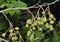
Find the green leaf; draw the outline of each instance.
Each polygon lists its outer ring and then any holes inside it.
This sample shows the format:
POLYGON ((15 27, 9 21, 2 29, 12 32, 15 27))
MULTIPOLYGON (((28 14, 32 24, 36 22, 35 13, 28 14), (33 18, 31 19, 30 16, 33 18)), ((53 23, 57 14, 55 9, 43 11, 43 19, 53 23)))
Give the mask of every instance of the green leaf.
POLYGON ((59 36, 57 32, 55 30, 52 41, 55 42, 59 42, 59 36))
POLYGON ((7 6, 5 7, 9 8, 18 7, 16 8, 21 7, 27 7, 27 4, 19 0, 20 1, 12 0, 8 0, 4 2, 2 2, 5 0, 2 0, 1 2, 0 0, 1 6, 0 7, 4 8, 2 7, 7 6))
POLYGON ((15 1, 11 3, 13 7, 27 7, 27 6, 24 2, 20 1, 15 1))
POLYGON ((12 8, 14 6, 11 4, 5 4, 7 8, 12 8))
POLYGON ((32 42, 40 42, 40 40, 35 40, 32 42))
POLYGON ((5 23, 1 24, 3 23, 0 23, 0 30, 3 30, 7 28, 7 27, 5 23))
POLYGON ((9 10, 4 12, 7 14, 8 14, 8 13, 12 16, 16 14, 21 14, 21 11, 19 10, 9 10))
POLYGON ((44 40, 42 41, 44 42, 48 42, 49 38, 44 40))
POLYGON ((4 2, 4 0, 0 0, 0 3, 4 2))
POLYGON ((36 39, 38 36, 41 40, 44 36, 43 33, 39 31, 35 31, 35 35, 36 39))
POLYGON ((36 30, 34 34, 35 34, 35 38, 34 38, 33 42, 41 42, 41 38, 42 40, 44 36, 42 32, 36 30))
POLYGON ((8 25, 7 22, 4 17, 0 16, 0 31, 7 29, 8 25))

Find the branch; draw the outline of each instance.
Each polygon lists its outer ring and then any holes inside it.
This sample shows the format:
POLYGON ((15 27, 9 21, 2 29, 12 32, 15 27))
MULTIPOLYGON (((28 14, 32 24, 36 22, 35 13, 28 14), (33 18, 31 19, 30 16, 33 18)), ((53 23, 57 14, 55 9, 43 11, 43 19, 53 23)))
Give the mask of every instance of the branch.
MULTIPOLYGON (((50 3, 45 3, 37 6, 33 5, 34 6, 24 8, 20 7, 14 8, 10 8, 2 10, 0 10, 0 14, 1 12, 5 17, 8 22, 9 22, 10 27, 13 27, 12 23, 10 21, 4 13, 5 11, 12 10, 20 9, 24 10, 28 10, 28 12, 32 14, 33 15, 29 10, 27 9, 35 8, 39 8, 37 7, 42 8, 40 7, 50 5, 54 4, 60 0, 55 0, 54 2, 50 3)), ((7 40, 0 38, 0 42, 2 40, 8 42, 7 40)), ((45 32, 42 36, 47 33, 51 31, 46 31, 48 32, 45 32)), ((38 37, 38 39, 39 39, 39 38, 38 37)))
POLYGON ((10 21, 4 13, 3 11, 2 13, 4 17, 5 17, 8 22, 11 28, 12 27, 13 27, 12 23, 10 21))
POLYGON ((4 41, 7 42, 9 41, 1 38, 0 37, 0 41, 4 41))
POLYGON ((18 9, 27 10, 31 8, 39 8, 37 7, 33 7, 36 5, 38 4, 36 4, 30 7, 22 8, 21 7, 15 8, 10 8, 2 10, 0 12, 1 13, 5 16, 6 19, 9 23, 10 27, 13 27, 12 23, 10 21, 4 13, 6 11, 10 10, 14 10, 18 9))
POLYGON ((29 7, 23 8, 22 7, 12 8, 5 9, 0 11, 0 13, 5 11, 12 10, 20 9, 25 10, 33 8, 39 8, 37 7, 41 6, 39 7, 50 5, 54 4, 60 0, 55 0, 54 2, 50 3, 45 3, 41 5, 36 6, 36 7, 34 6, 38 4, 37 2, 35 5, 29 7))
POLYGON ((15 8, 11 8, 5 9, 0 11, 0 13, 3 12, 10 10, 14 10, 18 9, 25 10, 32 8, 39 8, 37 7, 27 7, 25 8, 19 7, 15 8))
POLYGON ((40 6, 40 7, 45 6, 49 5, 47 6, 54 4, 60 0, 56 0, 50 3, 44 3, 41 5, 40 6))
POLYGON ((51 5, 54 4, 60 0, 55 0, 54 2, 50 3, 45 3, 41 5, 38 4, 38 3, 30 7, 23 8, 19 7, 15 8, 11 8, 5 9, 0 11, 0 13, 3 13, 3 14, 8 22, 9 22, 10 26, 12 26, 12 24, 5 14, 4 14, 5 11, 18 9, 27 10, 31 8, 36 8, 40 7, 41 8, 43 6, 51 5), (36 6, 37 5, 39 6, 36 6))

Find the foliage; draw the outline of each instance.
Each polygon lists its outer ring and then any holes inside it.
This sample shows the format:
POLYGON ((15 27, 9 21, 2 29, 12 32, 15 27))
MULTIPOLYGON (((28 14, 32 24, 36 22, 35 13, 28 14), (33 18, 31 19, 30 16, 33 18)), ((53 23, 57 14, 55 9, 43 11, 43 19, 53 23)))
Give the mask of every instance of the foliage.
POLYGON ((60 42, 59 37, 60 39, 59 33, 55 31, 53 36, 53 40, 52 38, 53 42, 60 42))
MULTIPOLYGON (((57 21, 53 13, 51 12, 49 4, 45 9, 45 5, 43 8, 43 6, 39 7, 41 2, 42 5, 44 5, 42 3, 47 3, 52 2, 52 0, 46 1, 48 0, 39 0, 39 3, 37 3, 39 4, 34 6, 35 3, 38 2, 37 0, 30 0, 32 1, 28 0, 0 0, 0 10, 1 8, 0 13, 0 31, 1 31, 0 35, 1 33, 0 38, 5 38, 3 41, 7 41, 6 40, 10 42, 60 42, 60 38, 59 40, 60 36, 59 37, 60 32, 59 34, 60 30, 59 32, 60 26, 60 20, 57 25, 55 22, 57 21), (32 7, 27 7, 30 6, 33 5, 32 7)), ((0 42, 2 42, 2 41, 1 39, 0 42)))
POLYGON ((4 29, 7 29, 9 27, 7 26, 8 24, 4 17, 2 16, 0 16, 0 31, 4 29))

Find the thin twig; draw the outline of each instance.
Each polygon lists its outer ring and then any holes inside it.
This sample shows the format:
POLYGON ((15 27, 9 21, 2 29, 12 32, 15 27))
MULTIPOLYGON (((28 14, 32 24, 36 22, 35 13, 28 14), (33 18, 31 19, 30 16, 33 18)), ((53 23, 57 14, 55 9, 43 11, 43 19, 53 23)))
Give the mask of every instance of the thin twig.
POLYGON ((28 12, 34 17, 33 13, 29 10, 27 9, 28 12))
MULTIPOLYGON (((24 10, 28 10, 29 13, 33 15, 31 16, 35 16, 33 14, 29 9, 34 8, 38 8, 40 6, 40 8, 43 6, 51 5, 54 4, 60 0, 55 0, 54 2, 48 3, 43 3, 43 4, 36 6, 34 5, 29 7, 23 8, 19 7, 15 8, 10 8, 2 10, 0 10, 0 14, 1 12, 5 17, 6 19, 9 23, 10 27, 13 27, 12 23, 10 21, 6 15, 4 13, 5 11, 12 10, 20 9, 24 10)), ((0 42, 2 40, 8 42, 7 40, 0 38, 0 42)), ((42 35, 40 36, 43 36, 47 33, 51 31, 48 31, 46 32, 42 35)), ((39 37, 38 39, 40 39, 39 37)), ((0 7, 1 7, 1 6, 0 5, 0 7)))
POLYGON ((60 0, 56 0, 50 3, 44 3, 41 5, 40 6, 40 7, 45 6, 49 5, 47 6, 54 4, 60 0))
POLYGON ((2 13, 3 15, 9 23, 10 27, 14 27, 13 26, 12 24, 8 18, 4 13, 3 11, 2 13))
MULTIPOLYGON (((32 8, 38 8, 38 5, 37 7, 33 7, 38 4, 38 3, 34 5, 29 7, 23 8, 22 7, 12 8, 5 9, 0 11, 0 13, 6 11, 11 10, 20 9, 24 10, 32 8)), ((54 2, 50 3, 45 3, 41 5, 40 6, 40 7, 50 5, 54 4, 60 0, 56 1, 56 0, 54 2)))
POLYGON ((0 41, 10 42, 9 41, 2 38, 0 38, 0 41))
POLYGON ((30 8, 38 8, 36 7, 28 7, 24 8, 18 7, 16 8, 11 8, 5 9, 0 11, 0 13, 3 12, 10 10, 14 10, 19 9, 26 10, 30 8))
POLYGON ((20 32, 19 34, 19 41, 20 39, 24 42, 25 42, 23 38, 22 39, 20 32))
POLYGON ((40 17, 39 16, 40 12, 39 14, 40 9, 40 7, 37 12, 37 13, 36 17, 40 17))

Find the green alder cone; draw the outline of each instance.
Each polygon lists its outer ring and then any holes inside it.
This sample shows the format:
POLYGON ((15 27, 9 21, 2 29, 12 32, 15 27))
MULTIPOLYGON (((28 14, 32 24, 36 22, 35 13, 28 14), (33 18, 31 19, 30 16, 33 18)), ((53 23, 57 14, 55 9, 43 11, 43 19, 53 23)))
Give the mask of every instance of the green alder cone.
POLYGON ((38 28, 39 31, 42 31, 42 28, 38 28))
POLYGON ((10 37, 15 36, 15 33, 10 33, 9 35, 10 37))
POLYGON ((11 29, 9 31, 10 33, 14 33, 12 32, 15 30, 11 29))
POLYGON ((50 24, 54 24, 54 21, 52 20, 51 19, 50 24))
POLYGON ((28 31, 27 34, 27 36, 30 36, 31 35, 31 31, 28 31))
POLYGON ((54 15, 50 14, 49 16, 50 18, 54 18, 54 15))
POLYGON ((37 22, 40 26, 41 22, 41 21, 37 21, 37 22))
POLYGON ((37 20, 40 20, 42 18, 38 17, 37 16, 37 20))
POLYGON ((40 25, 45 24, 41 21, 37 21, 37 24, 40 25))
POLYGON ((50 25, 49 28, 52 32, 54 29, 52 25, 50 25))
POLYGON ((43 11, 42 14, 45 15, 45 11, 43 11))
POLYGON ((32 27, 33 30, 37 29, 35 28, 37 27, 32 27))
POLYGON ((6 33, 2 33, 2 37, 5 37, 6 35, 6 33))
POLYGON ((15 31, 16 29, 18 32, 19 28, 20 27, 15 27, 15 31))
POLYGON ((28 19, 27 22, 27 24, 32 24, 32 20, 30 19, 28 19))
POLYGON ((34 24, 30 25, 33 27, 36 25, 34 24))
POLYGON ((35 21, 34 23, 35 27, 37 25, 37 21, 35 21))
POLYGON ((49 24, 47 22, 45 25, 46 28, 49 28, 49 24))
POLYGON ((30 40, 33 41, 34 37, 34 33, 30 35, 30 40))
POLYGON ((49 30, 53 31, 55 29, 53 28, 49 28, 49 30))
POLYGON ((28 23, 27 25, 26 23, 25 27, 29 27, 28 23))
POLYGON ((16 35, 15 37, 12 37, 12 41, 16 41, 18 39, 16 35))
POLYGON ((43 19, 42 17, 43 21, 44 22, 48 21, 47 20, 45 16, 43 19))

